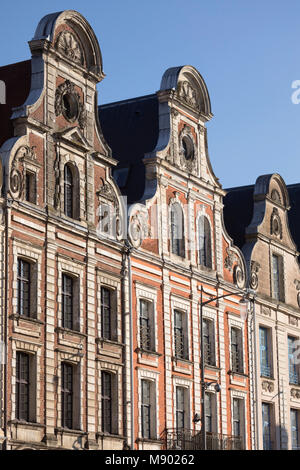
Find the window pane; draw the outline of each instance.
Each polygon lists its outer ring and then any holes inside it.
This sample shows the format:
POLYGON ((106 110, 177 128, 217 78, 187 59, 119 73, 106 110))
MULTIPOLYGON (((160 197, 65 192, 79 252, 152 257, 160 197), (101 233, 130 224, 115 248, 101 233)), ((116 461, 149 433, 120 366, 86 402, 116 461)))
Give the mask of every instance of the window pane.
POLYGON ((151 350, 152 348, 151 334, 150 313, 150 307, 151 307, 150 303, 144 300, 140 300, 140 344, 142 349, 147 350, 151 350))
POLYGON ((71 169, 69 165, 65 165, 64 170, 64 213, 69 217, 73 217, 73 177, 71 169))
POLYGON ((112 339, 111 328, 111 292, 109 289, 102 287, 101 290, 101 319, 102 333, 101 333, 103 338, 110 340, 112 339))
POLYGON ((298 368, 295 362, 294 351, 295 353, 295 344, 296 338, 288 336, 288 351, 289 371, 289 382, 292 384, 299 384, 298 368))
POLYGON ((260 343, 260 351, 261 371, 261 375, 266 376, 264 377, 269 377, 271 376, 271 372, 269 360, 268 341, 268 329, 263 327, 260 327, 259 331, 260 343))
POLYGON ((175 310, 174 313, 174 339, 175 353, 175 357, 183 359, 187 359, 187 352, 185 349, 184 339, 183 322, 183 313, 179 311, 175 310))
POLYGON ((150 386, 151 388, 150 382, 146 380, 141 380, 142 392, 142 436, 146 438, 150 438, 151 436, 151 412, 150 391, 150 386))
POLYGON ((23 260, 19 258, 18 263, 18 314, 28 317, 30 316, 30 285, 31 267, 30 263, 23 260))
POLYGON ((112 433, 112 377, 110 373, 106 372, 102 372, 101 376, 102 380, 102 428, 103 432, 112 433))
POLYGON ((298 450, 299 448, 299 444, 298 425, 299 414, 298 410, 294 410, 292 408, 290 413, 291 425, 291 433, 292 449, 294 450, 298 450))
POLYGON ((73 293, 73 278, 63 273, 62 278, 62 325, 64 328, 73 329, 73 304, 74 300, 73 293))
POLYGON ((199 217, 199 236, 198 234, 199 240, 199 264, 210 268, 212 267, 211 254, 211 234, 210 225, 208 219, 204 216, 199 217))
POLYGON ((62 427, 65 427, 71 429, 73 428, 73 368, 71 364, 62 363, 62 388, 61 392, 62 400, 62 427))
POLYGON ((270 405, 266 403, 262 403, 262 412, 263 432, 263 446, 264 450, 271 450, 272 446, 271 441, 271 428, 270 409, 270 405))
POLYGON ((176 428, 178 429, 185 428, 185 403, 184 405, 185 389, 182 387, 176 387, 176 428))
POLYGON ((29 421, 29 357, 26 353, 17 352, 16 363, 16 417, 20 420, 29 421))

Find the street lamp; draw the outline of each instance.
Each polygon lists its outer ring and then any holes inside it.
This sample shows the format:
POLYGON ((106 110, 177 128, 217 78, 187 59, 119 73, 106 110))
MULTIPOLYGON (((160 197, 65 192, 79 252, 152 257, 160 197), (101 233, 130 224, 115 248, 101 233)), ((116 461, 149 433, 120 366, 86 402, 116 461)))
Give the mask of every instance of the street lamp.
MULTIPOLYGON (((203 293, 207 294, 204 290, 201 284, 200 310, 200 316, 201 338, 201 417, 202 423, 201 427, 202 439, 203 450, 206 450, 206 439, 205 404, 205 392, 208 386, 209 386, 214 382, 206 383, 205 380, 205 366, 203 332, 203 306, 220 299, 228 297, 233 295, 232 293, 219 296, 211 298, 203 302, 203 293)), ((248 297, 244 294, 242 298, 239 302, 241 309, 241 316, 245 322, 245 320, 247 317, 248 297)), ((216 392, 220 392, 220 385, 216 382, 215 388, 216 392)))

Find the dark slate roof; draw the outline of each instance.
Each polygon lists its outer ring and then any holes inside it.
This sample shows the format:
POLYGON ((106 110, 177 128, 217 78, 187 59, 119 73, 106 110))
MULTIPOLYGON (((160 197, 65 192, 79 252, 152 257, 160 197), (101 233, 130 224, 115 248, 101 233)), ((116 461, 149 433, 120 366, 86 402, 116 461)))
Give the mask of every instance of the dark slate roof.
POLYGON ((151 151, 155 148, 158 138, 159 127, 158 112, 158 100, 155 94, 140 97, 99 106, 99 119, 104 137, 112 150, 112 155, 119 163, 114 173, 117 182, 123 194, 127 195, 129 203, 138 201, 142 198, 145 187, 145 167, 142 160, 145 154, 151 151))
POLYGON ((290 227, 290 231, 293 238, 297 246, 298 251, 300 251, 300 211, 299 213, 300 205, 300 184, 294 184, 292 185, 287 185, 287 188, 290 200, 290 209, 288 212, 288 218, 290 227))
POLYGON ((226 189, 227 193, 224 199, 224 221, 226 229, 228 233, 234 241, 234 244, 241 248, 242 248, 245 242, 245 232, 252 219, 254 200, 253 202, 254 184, 249 186, 245 186, 226 189))

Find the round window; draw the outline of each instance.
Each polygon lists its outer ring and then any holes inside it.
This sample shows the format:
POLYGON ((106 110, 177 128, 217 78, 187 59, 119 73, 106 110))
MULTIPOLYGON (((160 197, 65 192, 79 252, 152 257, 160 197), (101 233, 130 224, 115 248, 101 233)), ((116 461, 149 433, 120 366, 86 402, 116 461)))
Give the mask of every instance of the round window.
POLYGON ((191 138, 187 136, 184 136, 182 140, 182 147, 184 156, 186 160, 192 160, 194 157, 194 147, 193 142, 191 138))
POLYGON ((79 109, 77 97, 73 94, 69 93, 65 93, 62 98, 62 111, 65 118, 70 121, 74 121, 78 117, 78 113, 79 109))

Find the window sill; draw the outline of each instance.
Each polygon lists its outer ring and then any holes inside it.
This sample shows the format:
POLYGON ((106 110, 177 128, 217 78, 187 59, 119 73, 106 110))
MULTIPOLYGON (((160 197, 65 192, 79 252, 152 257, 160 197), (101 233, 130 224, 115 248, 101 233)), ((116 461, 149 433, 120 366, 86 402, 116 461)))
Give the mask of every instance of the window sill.
POLYGON ((34 428, 46 428, 46 425, 34 422, 30 422, 17 419, 15 419, 7 422, 9 423, 7 424, 11 425, 22 426, 34 428))
POLYGON ((97 337, 95 341, 96 341, 97 344, 102 343, 106 343, 115 345, 124 347, 125 346, 124 343, 122 343, 116 340, 113 340, 107 339, 103 337, 97 337))
POLYGON ((182 358, 174 356, 173 355, 172 360, 177 363, 178 362, 182 362, 188 364, 192 364, 194 363, 190 360, 186 358, 182 358))
POLYGON ((96 433, 96 438, 114 438, 122 440, 124 440, 126 439, 123 435, 111 433, 105 432, 100 432, 96 433))
MULTIPOLYGON (((208 369, 216 371, 220 371, 221 369, 220 367, 213 365, 209 364, 205 364, 204 367, 204 369, 208 369)), ((200 367, 201 369, 201 365, 200 363, 200 367)))
POLYGON ((81 436, 88 435, 88 433, 84 431, 76 429, 62 428, 55 428, 55 434, 68 434, 77 435, 81 436))
POLYGON ((149 443, 158 444, 162 444, 162 441, 160 439, 156 438, 137 438, 135 442, 137 443, 140 442, 149 443))
POLYGON ((155 351, 148 350, 141 348, 136 348, 135 351, 137 353, 139 353, 151 356, 157 357, 161 357, 163 355, 155 351))
POLYGON ((29 317, 22 315, 17 314, 13 314, 9 316, 9 318, 18 321, 26 321, 38 324, 43 325, 46 323, 42 321, 35 317, 29 316, 31 317, 29 317))
POLYGON ((265 379, 274 380, 276 379, 272 376, 270 376, 262 375, 261 373, 260 377, 265 379))
POLYGON ((249 376, 243 372, 233 371, 234 370, 229 370, 228 373, 230 375, 237 375, 243 377, 248 378, 249 376))
POLYGON ((58 326, 60 327, 56 327, 55 330, 57 332, 72 334, 74 334, 83 337, 87 337, 87 334, 80 332, 80 331, 58 326))

